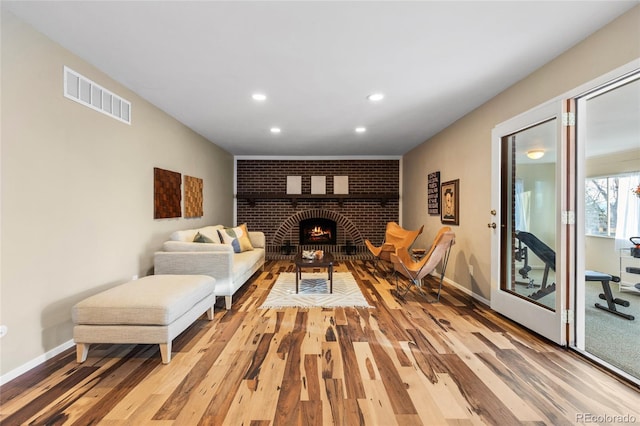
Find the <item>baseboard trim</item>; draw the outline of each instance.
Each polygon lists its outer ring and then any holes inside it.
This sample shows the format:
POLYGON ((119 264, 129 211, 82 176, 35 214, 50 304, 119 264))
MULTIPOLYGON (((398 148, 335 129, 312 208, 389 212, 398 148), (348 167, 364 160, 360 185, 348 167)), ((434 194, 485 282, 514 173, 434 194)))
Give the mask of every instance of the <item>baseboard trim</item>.
MULTIPOLYGON (((445 276, 444 281, 445 282, 455 287, 462 292, 470 296, 474 299, 490 307, 490 300, 487 299, 473 292, 469 289, 465 287, 464 287, 452 280, 446 277, 445 276)), ((435 276, 439 278, 439 276, 435 275, 433 276, 435 276)))
POLYGON ((42 355, 11 371, 1 376, 0 377, 0 386, 5 384, 34 368, 74 346, 75 344, 73 340, 70 340, 48 351, 42 355))

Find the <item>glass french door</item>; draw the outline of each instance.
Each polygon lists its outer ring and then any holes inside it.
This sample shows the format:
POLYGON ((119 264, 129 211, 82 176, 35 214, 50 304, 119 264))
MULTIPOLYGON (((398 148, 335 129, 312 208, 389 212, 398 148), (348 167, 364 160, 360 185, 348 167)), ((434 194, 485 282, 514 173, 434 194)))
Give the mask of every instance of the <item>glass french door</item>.
POLYGON ((492 201, 493 209, 490 213, 488 227, 492 235, 492 279, 491 308, 558 344, 566 345, 566 298, 570 275, 565 267, 569 248, 567 227, 573 223, 567 195, 568 177, 571 173, 567 143, 562 101, 553 101, 497 126, 492 133, 492 201))
POLYGON ((640 70, 636 70, 594 87, 577 97, 576 125, 578 130, 577 157, 577 215, 576 274, 578 278, 575 294, 575 348, 610 369, 640 385, 640 358, 638 354, 640 339, 638 322, 640 318, 640 291, 635 284, 640 282, 640 274, 633 274, 640 266, 640 259, 630 255, 631 237, 640 236, 640 199, 633 190, 640 185, 640 78, 640 70), (588 270, 620 279, 604 283, 579 278, 587 275, 588 270))

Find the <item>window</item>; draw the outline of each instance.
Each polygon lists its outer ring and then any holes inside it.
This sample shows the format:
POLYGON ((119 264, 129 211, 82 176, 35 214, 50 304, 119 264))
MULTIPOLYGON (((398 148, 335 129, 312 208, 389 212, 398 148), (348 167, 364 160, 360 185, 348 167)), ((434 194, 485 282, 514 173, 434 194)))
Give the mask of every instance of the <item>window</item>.
POLYGON ((587 178, 585 186, 585 216, 586 234, 594 236, 615 237, 619 214, 618 209, 621 197, 626 197, 630 194, 620 194, 620 188, 629 188, 633 181, 637 180, 636 175, 627 176, 619 175, 617 176, 612 176, 592 178, 587 178))

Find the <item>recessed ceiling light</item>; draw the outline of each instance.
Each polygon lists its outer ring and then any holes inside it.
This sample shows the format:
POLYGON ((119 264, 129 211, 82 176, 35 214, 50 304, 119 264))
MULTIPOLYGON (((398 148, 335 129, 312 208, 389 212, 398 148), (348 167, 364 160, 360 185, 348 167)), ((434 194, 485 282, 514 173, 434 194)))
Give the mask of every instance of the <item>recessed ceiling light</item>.
POLYGON ((272 127, 270 130, 271 133, 281 133, 281 129, 278 127, 272 127))
POLYGON ((252 93, 252 98, 257 101, 265 101, 267 97, 266 96, 265 94, 259 93, 254 93, 253 95, 252 93))
POLYGON ((380 93, 373 93, 367 97, 368 100, 373 101, 379 101, 383 99, 384 98, 384 94, 380 93))
POLYGON ((355 130, 356 133, 362 133, 366 132, 366 128, 364 127, 356 127, 355 130))

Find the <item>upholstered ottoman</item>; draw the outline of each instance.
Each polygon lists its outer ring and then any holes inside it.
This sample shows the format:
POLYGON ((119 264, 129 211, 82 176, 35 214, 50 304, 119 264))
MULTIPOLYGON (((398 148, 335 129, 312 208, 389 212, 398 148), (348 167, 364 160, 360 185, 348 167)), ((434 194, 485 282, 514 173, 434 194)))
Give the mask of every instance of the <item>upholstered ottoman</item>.
POLYGON ((81 363, 86 360, 90 344, 103 343, 130 344, 159 344, 163 363, 168 364, 171 359, 171 341, 189 326, 206 311, 209 320, 213 320, 215 297, 214 292, 215 278, 203 275, 153 275, 123 284, 89 297, 72 307, 72 318, 75 325, 73 334, 76 345, 77 362, 81 363))

